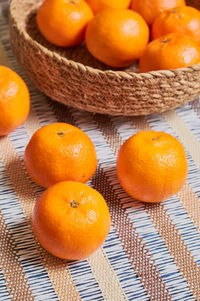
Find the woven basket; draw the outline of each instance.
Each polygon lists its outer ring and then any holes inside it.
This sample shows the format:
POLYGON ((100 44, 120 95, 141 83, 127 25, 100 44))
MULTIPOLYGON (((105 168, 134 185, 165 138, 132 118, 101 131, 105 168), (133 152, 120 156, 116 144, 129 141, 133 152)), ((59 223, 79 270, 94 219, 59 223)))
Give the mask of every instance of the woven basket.
MULTIPOLYGON (((37 9, 41 3, 41 0, 12 0, 10 6, 10 27, 11 47, 19 63, 30 79, 37 87, 41 91, 53 99, 70 106, 96 113, 104 113, 112 115, 146 115, 154 113, 161 112, 181 106, 197 97, 200 93, 200 64, 191 67, 179 69, 171 71, 159 71, 140 74, 138 72, 136 64, 128 68, 121 70, 112 70, 95 59, 89 54, 84 44, 79 46, 66 49, 53 46, 44 39, 38 31, 36 23, 36 13, 37 9)), ((191 5, 200 9, 200 0, 188 1, 187 5, 191 5)))

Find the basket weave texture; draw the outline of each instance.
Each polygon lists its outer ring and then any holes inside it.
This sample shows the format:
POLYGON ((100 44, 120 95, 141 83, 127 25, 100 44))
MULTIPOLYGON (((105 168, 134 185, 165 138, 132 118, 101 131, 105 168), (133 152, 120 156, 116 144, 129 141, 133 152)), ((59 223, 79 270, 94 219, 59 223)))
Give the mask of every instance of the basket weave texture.
MULTIPOLYGON (((12 0, 10 4, 10 34, 11 46, 18 62, 38 89, 53 99, 73 107, 96 113, 101 113, 113 115, 124 115, 128 116, 141 115, 148 115, 154 113, 158 113, 181 106, 197 97, 200 93, 200 64, 191 67, 168 71, 157 71, 139 74, 137 70, 137 65, 134 64, 128 68, 120 70, 112 70, 107 66, 99 62, 89 54, 84 44, 79 46, 66 49, 57 47, 50 44, 42 37, 37 28, 36 21, 36 12, 42 0, 12 0)), ((200 0, 189 1, 186 3, 200 9, 200 0)))

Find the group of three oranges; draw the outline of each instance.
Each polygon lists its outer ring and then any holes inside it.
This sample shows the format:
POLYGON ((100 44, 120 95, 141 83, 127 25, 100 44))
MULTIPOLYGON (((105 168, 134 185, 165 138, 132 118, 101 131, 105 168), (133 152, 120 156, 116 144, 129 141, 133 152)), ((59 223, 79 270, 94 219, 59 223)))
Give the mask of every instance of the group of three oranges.
MULTIPOLYGON (((106 202, 101 194, 85 184, 94 174, 97 166, 97 157, 95 148, 91 140, 83 131, 76 127, 65 123, 54 123, 41 128, 34 133, 25 149, 24 160, 28 173, 33 181, 47 189, 40 197, 36 203, 33 213, 33 228, 36 235, 43 247, 56 256, 66 259, 81 259, 87 257, 100 247, 108 234, 111 222, 109 211, 106 202)), ((160 202, 178 192, 186 180, 187 172, 187 162, 185 152, 181 143, 169 134, 158 132, 141 132, 131 137, 122 145, 118 154, 116 169, 119 181, 126 192, 136 199, 146 202, 160 202)), ((28 89, 22 79, 8 67, 0 66, 0 136, 6 135, 24 122, 28 115, 30 104, 28 89)))
MULTIPOLYGON (((41 128, 33 135, 25 151, 24 162, 30 176, 39 185, 48 188, 37 201, 33 214, 33 225, 35 233, 43 247, 56 256, 67 259, 81 259, 87 257, 100 247, 104 241, 109 231, 111 222, 109 211, 106 202, 101 194, 83 183, 87 182, 94 174, 97 166, 97 158, 95 148, 89 137, 81 129, 65 123, 54 123, 41 128)), ((169 134, 151 131, 138 133, 130 138, 122 145, 118 154, 116 168, 119 181, 126 192, 132 197, 145 202, 161 202, 179 191, 185 182, 187 175, 187 162, 185 152, 181 143, 169 134)))
POLYGON ((139 59, 139 68, 140 72, 146 72, 154 70, 167 69, 174 69, 193 65, 200 62, 200 12, 196 9, 192 7, 186 6, 185 0, 172 0, 168 1, 162 0, 100 0, 44 0, 37 12, 37 24, 40 31, 45 38, 50 42, 58 46, 65 47, 70 47, 79 44, 85 40, 86 46, 90 53, 97 59, 105 64, 115 68, 122 68, 127 66, 139 59), (153 41, 149 44, 150 36, 150 32, 153 41))

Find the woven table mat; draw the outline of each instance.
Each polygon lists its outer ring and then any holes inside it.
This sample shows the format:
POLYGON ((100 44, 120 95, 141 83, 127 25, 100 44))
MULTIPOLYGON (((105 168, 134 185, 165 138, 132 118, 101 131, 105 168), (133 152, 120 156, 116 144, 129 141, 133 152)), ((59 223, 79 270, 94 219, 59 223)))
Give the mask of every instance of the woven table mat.
POLYGON ((31 109, 30 114, 25 124, 6 137, 0 138, 0 300, 85 300, 89 301, 98 300, 116 301, 127 300, 200 300, 200 102, 196 100, 179 109, 161 114, 145 117, 129 118, 92 114, 74 109, 55 102, 40 93, 35 88, 22 73, 14 58, 10 49, 7 19, 5 13, 0 17, 0 64, 8 66, 15 70, 27 83, 31 97, 31 109), (89 135, 93 142, 97 151, 98 163, 97 171, 88 184, 102 193, 108 204, 112 220, 111 230, 102 248, 85 260, 74 262, 61 260, 51 255, 42 248, 33 234, 31 223, 32 210, 36 200, 42 191, 42 188, 33 183, 27 174, 23 162, 23 156, 25 148, 32 134, 40 127, 57 121, 70 123, 80 128, 89 135), (123 191, 117 179, 115 166, 117 152, 124 141, 136 132, 150 129, 167 132, 178 138, 183 144, 186 150, 189 167, 187 182, 179 193, 163 203, 154 205, 142 203, 131 198, 123 191))

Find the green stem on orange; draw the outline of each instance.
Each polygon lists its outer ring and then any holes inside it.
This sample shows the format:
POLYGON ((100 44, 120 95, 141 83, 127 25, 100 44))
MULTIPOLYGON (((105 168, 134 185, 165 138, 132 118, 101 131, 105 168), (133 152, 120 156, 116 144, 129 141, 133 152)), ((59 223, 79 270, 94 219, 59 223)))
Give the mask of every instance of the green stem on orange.
POLYGON ((64 136, 64 133, 62 132, 57 132, 57 135, 62 136, 64 136))
POLYGON ((69 1, 69 2, 74 5, 76 5, 76 2, 72 0, 69 1))
POLYGON ((73 208, 77 208, 79 205, 79 203, 74 200, 73 199, 70 203, 70 206, 73 208))
POLYGON ((163 43, 168 43, 169 41, 169 39, 165 39, 165 40, 160 41, 163 43))

